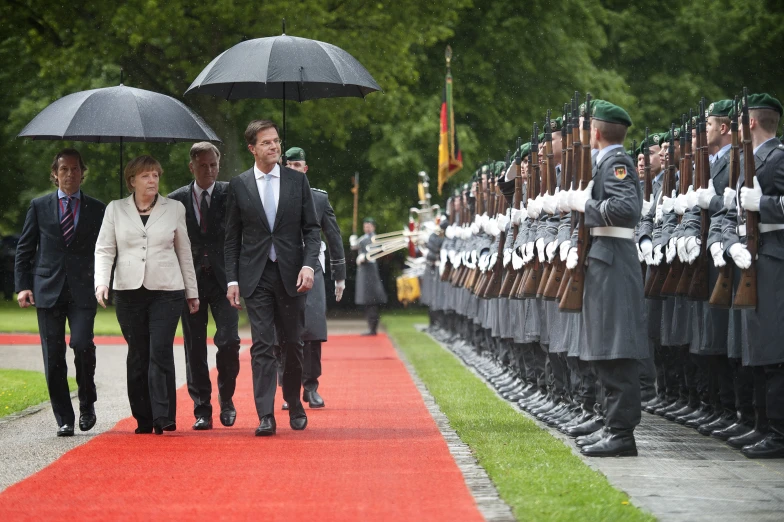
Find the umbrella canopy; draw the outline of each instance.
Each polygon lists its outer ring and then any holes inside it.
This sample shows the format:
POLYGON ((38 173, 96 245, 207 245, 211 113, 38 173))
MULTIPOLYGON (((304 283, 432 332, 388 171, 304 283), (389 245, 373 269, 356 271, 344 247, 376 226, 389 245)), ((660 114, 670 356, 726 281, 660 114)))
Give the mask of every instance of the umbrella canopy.
POLYGON ((300 101, 336 97, 362 97, 381 88, 366 69, 349 53, 331 44, 309 39, 284 35, 255 39, 241 42, 216 57, 197 77, 185 93, 200 93, 224 98, 228 100, 269 98, 300 101))
POLYGON ((203 141, 220 142, 219 138, 201 117, 181 102, 169 96, 154 92, 120 85, 121 86, 82 91, 68 95, 52 103, 37 115, 17 136, 38 140, 70 140, 102 143, 111 142, 162 142, 203 141))

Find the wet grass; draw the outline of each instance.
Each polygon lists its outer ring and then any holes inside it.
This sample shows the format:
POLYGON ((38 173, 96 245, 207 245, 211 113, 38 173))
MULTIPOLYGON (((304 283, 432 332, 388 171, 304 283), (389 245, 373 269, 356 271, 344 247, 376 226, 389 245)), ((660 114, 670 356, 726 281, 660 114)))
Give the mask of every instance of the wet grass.
POLYGON ((591 520, 623 521, 652 520, 656 519, 630 504, 627 495, 611 486, 604 476, 588 467, 566 446, 495 394, 451 354, 425 334, 414 329, 414 325, 427 323, 427 315, 390 315, 382 317, 387 332, 404 353, 463 442, 469 445, 474 455, 496 486, 500 495, 511 507, 518 520, 586 521, 591 520))

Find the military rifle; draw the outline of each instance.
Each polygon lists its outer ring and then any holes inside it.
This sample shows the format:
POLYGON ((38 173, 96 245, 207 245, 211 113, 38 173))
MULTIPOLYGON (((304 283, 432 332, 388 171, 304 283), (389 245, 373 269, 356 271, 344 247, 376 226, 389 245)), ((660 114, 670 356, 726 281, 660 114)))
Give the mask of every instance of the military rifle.
MULTIPOLYGON (((531 145, 531 162, 530 167, 532 184, 530 185, 529 198, 531 194, 542 196, 544 192, 544 184, 541 183, 542 179, 542 173, 540 160, 538 150, 538 125, 534 123, 533 135, 531 145)), ((524 299, 535 298, 542 275, 543 269, 536 252, 534 256, 527 266, 526 276, 521 287, 521 297, 524 299)))
MULTIPOLYGON (((496 252, 496 260, 492 267, 489 267, 490 276, 484 292, 482 295, 486 298, 494 298, 499 297, 504 274, 503 259, 503 255, 506 243, 506 230, 500 230, 500 234, 498 238, 498 248, 496 252)), ((501 194, 496 182, 494 182, 496 194, 496 215, 506 213, 507 205, 506 198, 501 194)))
MULTIPOLYGON (((574 191, 578 188, 582 170, 582 144, 580 136, 579 113, 579 94, 576 90, 572 100, 571 115, 571 121, 572 143, 570 152, 571 156, 569 171, 569 188, 574 191)), ((571 275, 571 270, 566 269, 560 285, 556 299, 560 302, 567 289, 571 275)), ((579 213, 575 211, 571 211, 570 239, 579 220, 579 213)))
MULTIPOLYGON (((681 140, 683 153, 682 158, 683 169, 681 173, 681 180, 682 194, 687 194, 691 185, 693 191, 701 181, 700 176, 701 176, 702 162, 701 149, 692 150, 692 110, 687 121, 685 115, 683 116, 685 133, 681 140)), ((676 288, 676 295, 683 296, 688 296, 691 283, 697 268, 696 262, 691 264, 682 261, 682 273, 676 288)), ((682 222, 686 213, 679 219, 682 222)))
MULTIPOLYGON (((671 126, 668 152, 666 156, 666 167, 663 181, 662 196, 671 197, 675 184, 675 166, 678 160, 675 151, 674 141, 675 127, 674 122, 671 126)), ((649 297, 654 298, 660 298, 666 295, 661 291, 668 278, 669 272, 663 260, 661 265, 658 269, 654 280, 651 285, 649 297)), ((665 243, 662 248, 667 248, 665 243)))
MULTIPOLYGON (((554 152, 553 147, 551 110, 548 109, 546 118, 545 131, 545 154, 547 159, 545 175, 546 181, 546 193, 553 197, 555 193, 557 182, 555 169, 554 152)), ((554 262, 547 262, 545 253, 545 264, 543 269, 542 276, 536 294, 536 298, 544 298, 544 294, 547 286, 554 266, 554 262)), ((549 215, 545 214, 544 217, 545 221, 549 220, 549 215)), ((555 296, 554 296, 545 300, 554 300, 555 296)), ((542 248, 546 248, 546 243, 542 248)))
MULTIPOLYGON (((746 242, 746 247, 751 256, 751 265, 746 269, 741 271, 741 276, 734 303, 734 309, 756 309, 758 300, 757 291, 757 277, 756 262, 759 244, 759 213, 743 209, 738 205, 738 215, 745 214, 746 242)), ((742 120, 743 138, 742 142, 743 152, 743 162, 744 184, 746 188, 753 189, 753 183, 756 173, 750 126, 747 90, 744 86, 743 93, 742 120)))
MULTIPOLYGON (((576 247, 578 254, 578 261, 576 266, 572 269, 568 283, 559 305, 560 310, 564 312, 578 312, 582 311, 585 277, 585 263, 590 245, 590 232, 585 223, 585 214, 580 212, 577 226, 578 230, 576 247)), ((592 178, 592 168, 590 138, 591 120, 591 95, 587 92, 583 117, 582 130, 582 143, 583 141, 580 182, 579 190, 585 190, 592 178)))
MULTIPOLYGON (((726 263, 725 266, 720 268, 717 280, 711 295, 709 303, 711 307, 722 309, 726 309, 731 308, 732 304, 733 278, 734 271, 732 263, 726 263)), ((740 172, 740 151, 738 125, 738 97, 735 95, 730 127, 732 140, 731 144, 729 162, 729 181, 728 186, 731 188, 736 188, 739 180, 740 172)))
MULTIPOLYGON (((570 104, 564 104, 563 111, 561 135, 561 186, 560 190, 567 190, 571 182, 571 161, 570 157, 571 147, 571 124, 569 121, 569 116, 570 104)), ((556 300, 566 269, 565 262, 561 260, 557 249, 552 260, 552 267, 550 275, 543 293, 543 299, 550 301, 556 300)), ((559 216, 559 222, 564 217, 564 213, 559 211, 557 215, 559 216)))
MULTIPOLYGON (((522 144, 520 136, 517 140, 513 166, 514 180, 515 185, 512 208, 519 210, 520 202, 522 199, 522 181, 521 168, 522 160, 520 150, 522 144)), ((506 268, 503 281, 499 293, 499 297, 509 297, 511 292, 517 275, 517 271, 513 269, 511 261, 506 268)), ((512 245, 516 241, 519 231, 520 224, 513 224, 512 245)))
MULTIPOLYGON (((678 287, 685 268, 684 264, 676 254, 670 265, 670 269, 665 282, 661 290, 661 295, 669 297, 678 295, 678 287)), ((685 132, 681 132, 679 139, 680 147, 680 155, 677 161, 678 167, 680 174, 679 181, 678 194, 686 194, 690 179, 691 163, 686 167, 686 145, 685 132)), ((679 225, 682 220, 682 216, 677 216, 677 221, 679 225)), ((689 138, 688 144, 690 150, 691 141, 689 138)), ((683 114, 683 121, 687 118, 683 114)), ((689 151, 689 161, 691 154, 689 151)))
MULTIPOLYGON (((652 193, 652 182, 649 145, 649 128, 646 126, 645 133, 645 138, 643 144, 641 144, 641 152, 643 155, 644 170, 643 168, 643 193, 644 201, 650 201, 652 193)), ((647 264, 644 260, 641 264, 642 268, 642 274, 644 285, 647 281, 646 280, 648 268, 647 264)))
MULTIPOLYGON (((707 250, 708 235, 710 226, 710 209, 701 209, 700 214, 700 251, 695 262, 695 269, 690 284, 687 295, 690 300, 701 301, 709 300, 708 270, 709 254, 707 250)), ((697 137, 698 151, 697 162, 698 168, 697 173, 701 189, 707 189, 709 184, 710 176, 708 152, 706 117, 706 102, 704 96, 700 102, 700 115, 697 121, 697 137)))

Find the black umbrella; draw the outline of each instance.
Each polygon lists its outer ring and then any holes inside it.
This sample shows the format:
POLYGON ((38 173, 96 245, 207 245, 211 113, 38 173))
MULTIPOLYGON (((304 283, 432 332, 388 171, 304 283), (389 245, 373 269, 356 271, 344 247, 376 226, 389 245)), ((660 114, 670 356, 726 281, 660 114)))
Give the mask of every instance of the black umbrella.
POLYGON ((247 99, 283 99, 283 140, 285 148, 285 114, 286 100, 304 101, 323 98, 342 97, 363 97, 381 88, 366 69, 349 53, 329 43, 285 35, 285 24, 284 20, 284 34, 280 36, 255 39, 242 42, 225 51, 213 60, 197 77, 184 94, 199 93, 221 97, 228 100, 247 99))
POLYGON ((122 193, 123 142, 158 142, 173 143, 187 141, 208 141, 220 143, 220 139, 201 117, 181 102, 163 94, 125 86, 120 86, 77 92, 59 99, 48 106, 35 117, 17 136, 38 140, 69 140, 101 143, 120 142, 120 197, 122 193))

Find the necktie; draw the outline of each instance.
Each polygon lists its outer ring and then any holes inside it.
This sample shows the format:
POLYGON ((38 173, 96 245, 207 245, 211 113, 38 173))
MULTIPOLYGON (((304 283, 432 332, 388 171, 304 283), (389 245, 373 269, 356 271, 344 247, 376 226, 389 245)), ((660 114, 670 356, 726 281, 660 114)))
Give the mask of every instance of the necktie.
POLYGON ((207 231, 207 216, 208 212, 207 197, 208 195, 206 190, 204 190, 201 195, 200 208, 200 221, 201 231, 204 235, 207 231))
MULTIPOLYGON (((265 177, 266 182, 265 187, 264 200, 263 204, 270 229, 272 232, 274 229, 274 225, 276 212, 276 208, 272 182, 273 176, 270 174, 266 174, 265 177)), ((274 241, 269 251, 269 257, 273 262, 276 261, 276 255, 274 245, 274 241)))
POLYGON ((71 197, 67 196, 64 198, 65 202, 65 207, 62 213, 61 223, 61 227, 63 234, 63 236, 66 246, 70 245, 73 239, 75 230, 74 229, 74 217, 71 202, 71 197))

